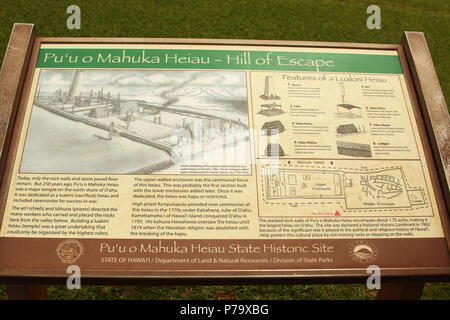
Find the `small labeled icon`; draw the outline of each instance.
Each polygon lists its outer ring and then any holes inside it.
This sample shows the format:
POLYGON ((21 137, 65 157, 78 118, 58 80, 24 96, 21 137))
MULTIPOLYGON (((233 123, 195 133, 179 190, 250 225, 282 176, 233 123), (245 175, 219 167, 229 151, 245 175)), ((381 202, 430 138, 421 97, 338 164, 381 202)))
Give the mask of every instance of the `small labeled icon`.
POLYGON ((272 76, 265 76, 265 85, 264 92, 260 97, 261 99, 268 100, 280 100, 280 98, 277 94, 275 88, 274 81, 272 76))

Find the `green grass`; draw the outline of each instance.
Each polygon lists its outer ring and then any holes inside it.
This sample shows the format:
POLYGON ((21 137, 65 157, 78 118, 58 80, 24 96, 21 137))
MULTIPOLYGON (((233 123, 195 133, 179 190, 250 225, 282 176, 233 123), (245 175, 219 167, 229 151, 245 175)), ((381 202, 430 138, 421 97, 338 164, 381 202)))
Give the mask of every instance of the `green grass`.
MULTIPOLYGON (((145 286, 84 286, 79 290, 69 290, 64 286, 48 286, 49 299, 83 299, 95 300, 99 299, 146 300, 168 300, 172 299, 181 300, 185 299, 200 300, 278 300, 317 300, 321 299, 336 300, 375 300, 378 290, 368 290, 363 284, 347 284, 345 285, 293 285, 239 286, 145 286)), ((450 283, 427 283, 422 296, 423 300, 438 299, 450 300, 450 283)), ((0 286, 0 299, 6 299, 5 286, 0 286)))
MULTIPOLYGON (((2 0, 0 15, 0 54, 4 54, 13 22, 35 23, 38 36, 53 37, 146 37, 264 39, 347 42, 400 43, 403 31, 421 31, 425 33, 445 97, 448 102, 450 92, 450 75, 447 68, 450 55, 450 2, 439 0, 364 1, 286 0, 253 1, 239 0, 205 1, 196 0, 186 1, 177 0, 165 1, 110 0, 97 1, 2 0), (82 30, 70 30, 66 28, 67 6, 75 3, 81 7, 82 17, 82 30), (370 30, 366 28, 367 6, 374 3, 381 7, 381 30, 370 30)), ((61 286, 49 286, 50 299, 375 299, 376 292, 365 289, 365 285, 322 285, 296 286, 249 286, 137 287, 86 286, 79 290, 70 291, 61 286)), ((423 294, 423 299, 450 299, 450 283, 428 283, 423 294)), ((0 285, 0 298, 6 298, 5 287, 0 285)))

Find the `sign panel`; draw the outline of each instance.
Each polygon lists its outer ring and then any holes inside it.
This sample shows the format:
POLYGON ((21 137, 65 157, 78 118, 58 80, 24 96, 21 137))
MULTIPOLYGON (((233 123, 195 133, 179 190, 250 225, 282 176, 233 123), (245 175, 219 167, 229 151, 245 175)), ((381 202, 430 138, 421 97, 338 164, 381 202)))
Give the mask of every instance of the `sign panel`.
POLYGON ((41 44, 20 134, 0 230, 0 254, 9 258, 1 263, 4 269, 27 268, 32 259, 33 269, 62 270, 70 263, 89 271, 257 271, 268 274, 275 271, 356 270, 375 264, 385 268, 449 267, 446 245, 435 192, 414 108, 397 50, 379 50, 331 48, 196 45, 113 44, 41 44))

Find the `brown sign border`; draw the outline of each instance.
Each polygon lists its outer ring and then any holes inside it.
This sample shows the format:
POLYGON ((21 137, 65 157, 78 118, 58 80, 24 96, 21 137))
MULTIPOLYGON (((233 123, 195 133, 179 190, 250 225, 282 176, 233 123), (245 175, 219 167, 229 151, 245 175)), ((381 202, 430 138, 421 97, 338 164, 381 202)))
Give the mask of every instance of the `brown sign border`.
MULTIPOLYGON (((440 281, 450 279, 449 250, 449 170, 450 142, 448 138, 450 125, 447 109, 423 33, 415 32, 404 32, 402 45, 392 44, 374 44, 323 42, 191 39, 117 38, 36 38, 33 24, 15 24, 13 28, 0 75, 0 140, 2 151, 0 162, 1 185, 0 190, 0 222, 2 217, 12 174, 12 165, 17 154, 17 145, 23 122, 23 118, 40 45, 46 43, 69 43, 183 44, 248 45, 270 47, 282 46, 290 47, 341 48, 366 49, 389 49, 398 51, 412 103, 426 157, 444 231, 445 238, 438 238, 440 254, 446 251, 447 255, 437 266, 391 266, 382 269, 382 274, 385 278, 394 280, 410 278, 426 281, 440 281)), ((201 271, 175 270, 153 271, 125 270, 121 271, 105 270, 95 271, 86 269, 83 274, 84 283, 112 284, 207 284, 260 283, 264 284, 301 283, 360 282, 368 276, 365 269, 367 265, 362 264, 360 268, 326 269, 266 270, 207 270, 201 271)), ((4 268, 0 262, 0 281, 7 283, 64 283, 67 275, 62 268, 58 270, 22 266, 4 268)), ((4 237, 0 242, 0 259, 7 259, 7 251, 1 244, 13 240, 4 237)), ((434 239, 418 239, 425 244, 434 239)), ((384 238, 369 241, 386 241, 384 238)))

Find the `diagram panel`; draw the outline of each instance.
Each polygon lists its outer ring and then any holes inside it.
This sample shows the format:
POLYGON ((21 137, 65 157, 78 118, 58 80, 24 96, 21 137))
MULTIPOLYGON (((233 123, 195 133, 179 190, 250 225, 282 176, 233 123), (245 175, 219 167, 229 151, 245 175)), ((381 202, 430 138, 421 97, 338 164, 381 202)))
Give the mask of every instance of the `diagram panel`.
POLYGON ((272 165, 268 164, 261 167, 260 184, 264 203, 263 207, 269 209, 272 205, 272 210, 268 209, 269 215, 283 215, 304 216, 312 215, 324 208, 332 213, 356 215, 356 214, 373 216, 391 214, 424 215, 431 215, 432 213, 423 178, 414 173, 420 163, 405 162, 397 166, 378 168, 373 163, 369 166, 361 167, 345 168, 337 165, 332 167, 317 166, 287 165, 283 163, 272 165), (282 204, 282 209, 275 213, 275 207, 279 207, 282 204))

